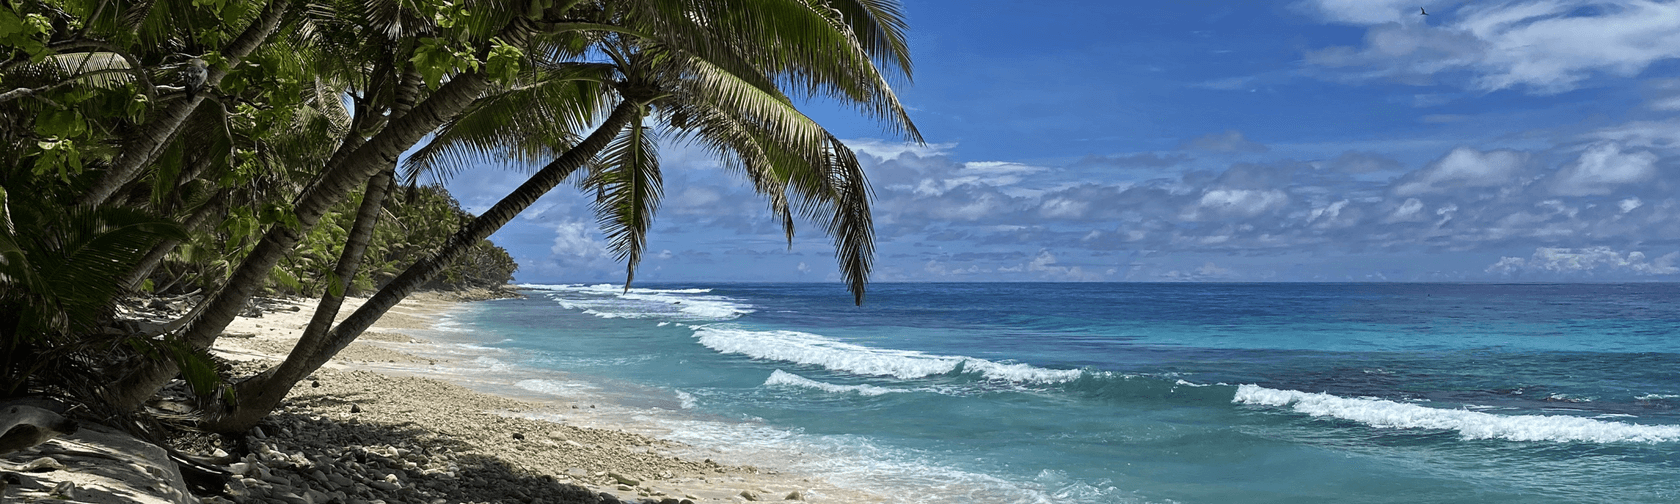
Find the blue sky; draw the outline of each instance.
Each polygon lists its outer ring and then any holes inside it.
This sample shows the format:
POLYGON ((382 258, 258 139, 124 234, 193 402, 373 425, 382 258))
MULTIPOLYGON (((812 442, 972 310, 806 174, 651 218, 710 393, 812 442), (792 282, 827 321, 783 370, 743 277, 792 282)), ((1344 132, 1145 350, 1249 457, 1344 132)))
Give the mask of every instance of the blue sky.
MULTIPOLYGON (((1327 0, 1268 2, 1022 2, 906 0, 915 82, 899 90, 927 144, 906 144, 849 111, 813 102, 805 110, 857 150, 874 184, 878 241, 875 281, 1680 281, 1680 5, 1674 2, 1327 0)), ((637 281, 838 281, 832 247, 816 227, 806 224, 790 249, 762 199, 700 151, 670 144, 661 153, 667 192, 637 281)), ((493 237, 519 260, 519 282, 623 281, 623 268, 606 251, 584 197, 562 185, 493 237)), ((518 172, 481 171, 447 184, 469 210, 485 209, 519 182, 518 172)))

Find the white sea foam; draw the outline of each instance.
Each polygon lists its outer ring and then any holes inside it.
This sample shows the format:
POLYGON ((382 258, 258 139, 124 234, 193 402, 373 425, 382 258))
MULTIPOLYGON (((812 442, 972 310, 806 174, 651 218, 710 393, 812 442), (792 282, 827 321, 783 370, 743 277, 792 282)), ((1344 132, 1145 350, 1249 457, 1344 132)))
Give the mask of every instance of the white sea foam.
POLYGON ((541 379, 524 379, 513 384, 518 388, 533 392, 537 392, 558 397, 567 397, 579 395, 594 389, 592 385, 577 381, 561 381, 541 379))
POLYGON ((915 351, 876 348, 837 341, 820 335, 786 330, 760 331, 745 330, 730 324, 714 324, 695 327, 695 335, 701 344, 718 352, 745 355, 753 358, 816 365, 832 370, 856 374, 912 379, 949 373, 960 369, 965 373, 977 374, 991 380, 1038 383, 1057 383, 1077 379, 1083 371, 1047 369, 1019 363, 999 363, 971 357, 934 355, 915 351))
POLYGON ((1680 394, 1658 394, 1652 393, 1638 396, 1634 399, 1642 401, 1647 401, 1680 398, 1680 394))
POLYGON ((907 390, 890 388, 864 384, 860 385, 845 385, 833 384, 814 380, 777 369, 764 382, 764 386, 789 386, 815 389, 837 394, 844 393, 855 393, 865 396, 875 396, 893 393, 909 392, 907 390))
POLYGON ((524 284, 521 288, 548 291, 548 296, 563 308, 602 318, 618 318, 635 319, 658 318, 706 322, 729 320, 754 311, 750 306, 724 296, 708 295, 712 289, 657 289, 633 288, 627 292, 620 286, 609 284, 585 285, 580 284, 560 285, 524 284))
POLYGON ((1354 421, 1381 428, 1409 428, 1453 430, 1465 439, 1502 439, 1514 441, 1593 442, 1601 443, 1622 442, 1644 442, 1651 443, 1680 441, 1680 425, 1642 425, 1563 415, 1498 415, 1476 411, 1433 408, 1372 398, 1347 398, 1329 394, 1272 389, 1250 384, 1239 385, 1232 402, 1236 403, 1290 408, 1294 411, 1318 417, 1330 417, 1354 421))
POLYGON ((695 420, 656 415, 643 418, 663 427, 665 437, 696 449, 690 456, 712 458, 725 463, 750 463, 776 466, 791 472, 822 475, 829 482, 841 487, 900 497, 897 501, 928 504, 979 503, 1083 504, 1138 501, 1113 488, 1096 488, 1102 495, 1092 495, 1079 486, 1082 482, 1065 477, 1052 480, 1011 480, 988 474, 960 469, 937 461, 939 455, 882 445, 862 435, 811 435, 792 430, 763 425, 758 422, 732 423, 695 420))
MULTIPOLYGON (((614 284, 519 284, 518 287, 530 290, 543 290, 565 292, 589 292, 615 294, 624 292, 622 286, 614 284)), ((702 294, 712 292, 711 288, 673 289, 632 288, 629 292, 636 293, 692 294, 702 294)))
POLYGON ((1194 387, 1207 387, 1212 385, 1210 384, 1200 384, 1187 381, 1182 379, 1178 379, 1175 383, 1176 385, 1194 387))

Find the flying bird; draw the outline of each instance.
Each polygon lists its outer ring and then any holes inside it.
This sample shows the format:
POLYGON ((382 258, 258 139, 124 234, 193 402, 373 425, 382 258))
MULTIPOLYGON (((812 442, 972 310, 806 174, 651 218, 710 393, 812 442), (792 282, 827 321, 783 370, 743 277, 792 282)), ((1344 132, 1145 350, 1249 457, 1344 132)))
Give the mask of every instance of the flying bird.
POLYGON ((182 70, 182 76, 188 97, 193 98, 202 89, 207 80, 208 75, 206 63, 201 58, 192 58, 182 70))
POLYGON ((1420 15, 1427 16, 1429 15, 1426 10, 1422 7, 1420 7, 1420 15))

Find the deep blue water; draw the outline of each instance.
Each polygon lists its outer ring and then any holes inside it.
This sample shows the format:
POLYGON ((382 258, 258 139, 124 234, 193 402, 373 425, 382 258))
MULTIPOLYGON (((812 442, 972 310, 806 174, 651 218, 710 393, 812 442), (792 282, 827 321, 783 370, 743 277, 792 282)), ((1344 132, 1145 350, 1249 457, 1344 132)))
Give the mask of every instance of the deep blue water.
MULTIPOLYGON (((562 371, 615 392, 623 404, 673 411, 675 436, 698 445, 779 447, 806 454, 798 469, 828 473, 837 483, 876 489, 919 502, 1676 502, 1680 491, 1680 285, 1244 284, 874 284, 861 308, 839 286, 824 284, 649 285, 626 294, 614 286, 529 286, 528 298, 483 303, 458 319, 471 338, 497 350, 501 363, 529 371, 562 371)), ((519 382, 529 390, 565 395, 540 378, 519 382)))

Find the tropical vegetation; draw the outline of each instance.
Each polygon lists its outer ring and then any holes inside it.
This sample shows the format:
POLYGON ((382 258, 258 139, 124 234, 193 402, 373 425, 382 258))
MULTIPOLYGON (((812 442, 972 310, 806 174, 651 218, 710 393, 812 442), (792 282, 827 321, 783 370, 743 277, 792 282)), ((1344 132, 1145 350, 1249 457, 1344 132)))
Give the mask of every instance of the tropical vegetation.
POLYGON ((903 14, 895 0, 8 0, 0 5, 0 346, 0 397, 46 391, 74 398, 106 418, 140 414, 169 381, 184 378, 194 386, 197 426, 220 432, 242 432, 265 417, 297 382, 335 355, 405 296, 428 286, 505 284, 516 266, 486 239, 559 183, 570 180, 594 198, 595 217, 632 282, 662 193, 659 146, 675 142, 700 146, 749 182, 783 224, 790 242, 799 219, 812 223, 833 239, 839 268, 856 302, 862 301, 874 250, 867 181, 853 151, 795 107, 811 101, 849 105, 909 141, 921 140, 892 87, 911 78, 903 14), (253 297, 267 292, 318 298, 314 318, 284 363, 233 383, 205 363, 205 352, 253 297), (497 167, 531 170, 525 182, 481 215, 468 215, 443 190, 416 181, 497 167), (184 317, 151 331, 113 323, 123 297, 145 292, 200 293, 184 317), (335 325, 344 296, 371 292, 371 298, 335 325))

